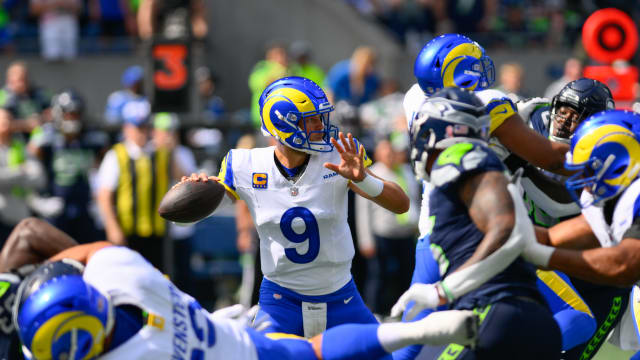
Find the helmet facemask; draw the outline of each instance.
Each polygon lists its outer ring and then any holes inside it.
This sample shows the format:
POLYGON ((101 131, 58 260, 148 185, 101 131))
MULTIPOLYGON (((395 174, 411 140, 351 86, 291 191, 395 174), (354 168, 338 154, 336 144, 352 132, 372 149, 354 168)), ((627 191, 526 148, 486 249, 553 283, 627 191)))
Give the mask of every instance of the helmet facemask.
POLYGON ((329 152, 333 150, 333 146, 330 141, 331 138, 337 138, 338 132, 338 128, 330 123, 330 113, 334 108, 327 102, 325 107, 321 106, 320 110, 301 113, 293 111, 288 112, 285 116, 275 109, 275 115, 282 121, 297 129, 290 137, 283 139, 276 135, 276 139, 283 144, 295 150, 311 154, 319 152, 329 152), (319 116, 322 123, 322 130, 308 130, 313 127, 308 125, 311 117, 319 116))
POLYGON ((568 83, 558 94, 553 97, 551 105, 551 115, 549 127, 549 138, 554 141, 569 144, 578 125, 594 114, 603 111, 614 108, 614 103, 609 89, 603 84, 595 80, 586 78, 582 78, 568 83), (572 114, 567 114, 567 110, 572 110, 572 114), (569 109, 562 109, 562 107, 568 107, 569 109))

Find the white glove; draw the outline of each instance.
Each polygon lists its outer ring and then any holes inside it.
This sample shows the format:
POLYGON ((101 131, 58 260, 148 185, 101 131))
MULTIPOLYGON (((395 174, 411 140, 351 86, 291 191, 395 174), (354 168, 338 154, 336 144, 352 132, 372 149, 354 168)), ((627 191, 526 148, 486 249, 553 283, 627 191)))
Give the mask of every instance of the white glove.
POLYGON ((208 316, 212 320, 231 319, 240 322, 242 325, 251 327, 258 331, 262 331, 271 325, 270 316, 263 316, 256 320, 256 315, 259 309, 258 304, 249 309, 240 304, 235 304, 215 311, 208 316))
POLYGON ((479 317, 469 310, 450 310, 446 311, 436 311, 430 314, 426 317, 411 324, 420 324, 423 328, 423 337, 419 343, 429 345, 443 345, 453 343, 464 345, 474 345, 477 337, 479 325, 479 317))
POLYGON ((391 317, 398 317, 402 315, 410 301, 414 301, 414 305, 407 314, 406 320, 411 320, 419 313, 425 309, 434 309, 439 305, 440 299, 436 284, 428 284, 414 283, 408 290, 404 292, 396 303, 392 308, 391 313, 391 317))
POLYGON ((213 320, 226 319, 234 319, 238 320, 248 311, 243 305, 239 304, 235 304, 230 306, 219 309, 210 314, 209 318, 213 320))
POLYGON ((544 245, 539 243, 536 238, 531 239, 526 237, 526 244, 524 249, 521 255, 525 260, 537 266, 546 268, 555 249, 555 248, 550 246, 544 245))
POLYGON ((536 97, 527 99, 516 102, 516 107, 518 112, 522 118, 525 122, 529 122, 529 118, 531 114, 536 108, 538 106, 546 103, 550 103, 550 100, 546 98, 536 97))

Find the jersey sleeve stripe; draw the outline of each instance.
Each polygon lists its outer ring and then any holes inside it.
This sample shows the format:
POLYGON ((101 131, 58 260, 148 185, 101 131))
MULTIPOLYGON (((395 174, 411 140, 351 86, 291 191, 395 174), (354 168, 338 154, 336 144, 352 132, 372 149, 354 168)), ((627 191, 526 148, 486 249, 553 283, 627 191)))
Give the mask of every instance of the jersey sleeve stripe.
POLYGON ((239 199, 235 186, 234 181, 232 161, 232 150, 227 153, 227 155, 223 158, 218 176, 221 180, 220 183, 237 199, 239 199))
POLYGON ((490 115, 490 127, 489 131, 492 133, 507 119, 517 113, 515 106, 511 100, 507 98, 503 98, 501 99, 493 99, 486 105, 487 111, 490 115))

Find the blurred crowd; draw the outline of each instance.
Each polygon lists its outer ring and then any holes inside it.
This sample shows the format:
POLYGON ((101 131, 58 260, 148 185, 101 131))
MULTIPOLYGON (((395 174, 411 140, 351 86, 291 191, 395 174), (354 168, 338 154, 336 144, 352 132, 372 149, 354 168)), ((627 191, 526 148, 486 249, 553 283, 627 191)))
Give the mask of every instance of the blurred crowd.
POLYGON ((52 61, 67 61, 76 57, 79 52, 84 54, 99 53, 125 53, 133 51, 136 41, 150 38, 159 27, 168 28, 164 23, 180 23, 180 17, 190 17, 192 25, 190 31, 196 41, 203 39, 208 31, 205 16, 204 0, 169 1, 149 0, 31 0, 27 1, 7 0, 0 3, 0 50, 5 53, 29 54, 39 52, 44 59, 52 61), (172 11, 173 7, 184 7, 186 3, 188 11, 172 11))
POLYGON ((386 0, 344 0, 366 17, 384 25, 392 35, 412 49, 419 50, 434 34, 449 33, 465 33, 486 47, 529 47, 533 46, 546 47, 572 46, 579 39, 582 25, 587 17, 599 8, 616 7, 631 15, 637 22, 640 17, 640 5, 635 1, 612 0, 386 0))

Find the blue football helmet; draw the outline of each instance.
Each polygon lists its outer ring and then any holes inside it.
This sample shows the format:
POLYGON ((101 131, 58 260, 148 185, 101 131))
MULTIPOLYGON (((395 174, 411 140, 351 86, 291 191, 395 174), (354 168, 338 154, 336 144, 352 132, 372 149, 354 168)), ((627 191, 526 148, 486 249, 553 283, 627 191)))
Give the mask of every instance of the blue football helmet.
POLYGON ((329 113, 335 109, 329 102, 322 88, 312 81, 302 77, 285 77, 270 84, 263 92, 259 100, 260 111, 262 122, 262 131, 264 135, 274 137, 281 143, 293 149, 311 154, 318 152, 329 152, 333 150, 333 146, 330 142, 331 137, 337 137, 338 128, 330 124, 329 113), (324 129, 316 131, 310 131, 307 136, 307 118, 320 115, 324 129), (310 139, 314 133, 322 133, 322 139, 314 141, 310 139))
POLYGON ((490 117, 482 101, 474 94, 468 90, 457 88, 445 88, 438 91, 426 100, 414 117, 410 131, 411 141, 411 158, 415 172, 418 178, 429 181, 429 176, 426 169, 429 154, 437 149, 444 149, 456 143, 467 141, 487 141, 489 134, 490 117))
POLYGON ((568 106, 577 112, 578 116, 574 121, 578 124, 593 114, 610 109, 614 109, 614 101, 610 89, 603 83, 597 80, 586 78, 581 78, 567 83, 553 98, 551 105, 551 117, 549 134, 551 139, 555 141, 563 142, 568 144, 573 135, 570 130, 571 126, 569 119, 561 116, 558 112, 561 106, 568 106))
POLYGON ((456 87, 476 91, 488 88, 495 82, 495 67, 492 60, 486 55, 484 49, 476 42, 463 35, 455 34, 444 34, 433 39, 426 44, 419 53, 414 64, 414 73, 420 87, 426 95, 430 95, 445 87, 456 87))
POLYGON ((566 180, 565 184, 576 203, 582 207, 592 205, 603 205, 604 201, 613 197, 625 190, 638 175, 640 168, 640 114, 619 110, 608 110, 596 114, 589 118, 578 126, 571 140, 571 146, 565 164, 565 168, 577 172, 566 180), (579 192, 585 188, 591 195, 593 200, 588 202, 580 201, 579 192))
POLYGON ((76 360, 94 359, 103 352, 104 341, 111 331, 114 321, 113 309, 107 297, 92 286, 86 283, 79 274, 57 276, 41 284, 38 289, 20 302, 22 303, 14 312, 20 338, 23 345, 23 353, 27 359, 76 360))

